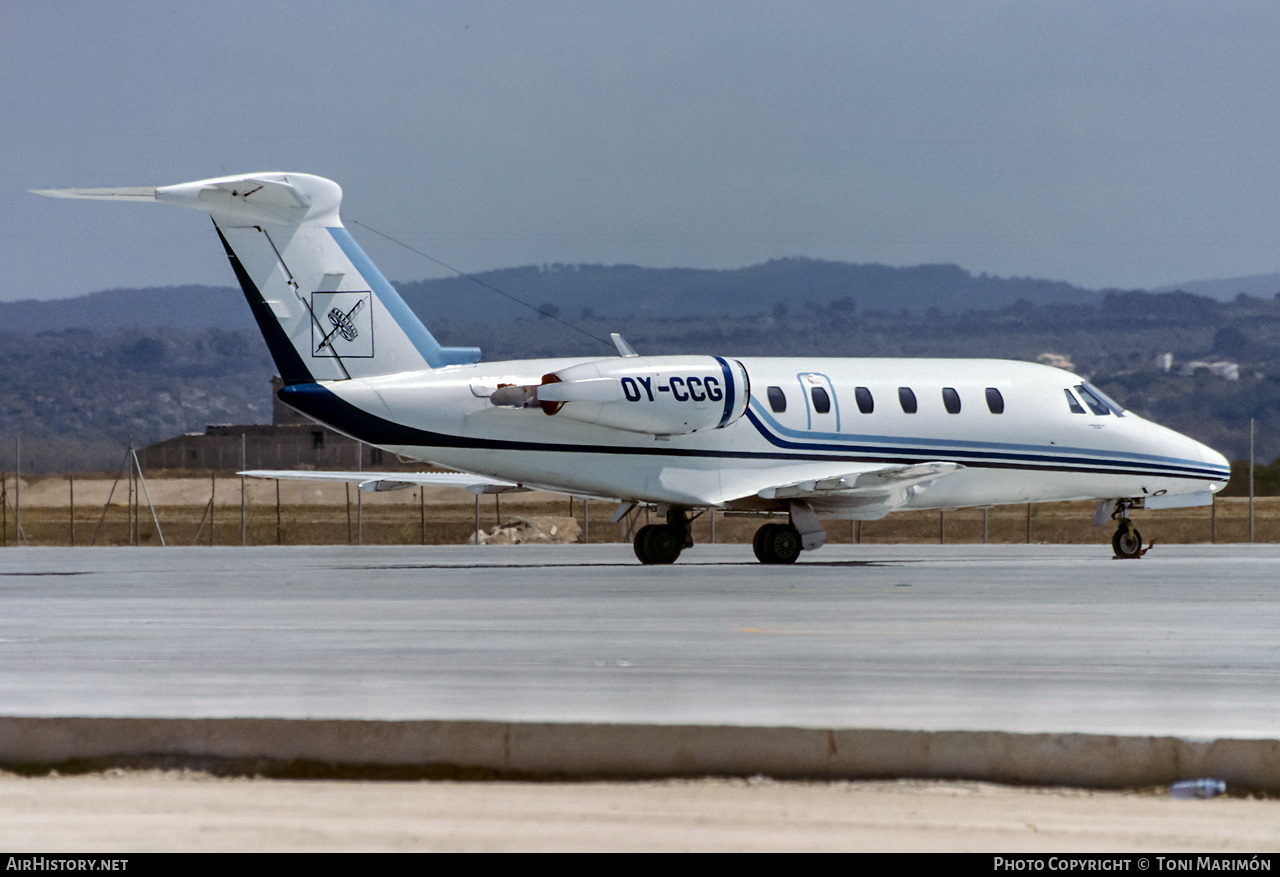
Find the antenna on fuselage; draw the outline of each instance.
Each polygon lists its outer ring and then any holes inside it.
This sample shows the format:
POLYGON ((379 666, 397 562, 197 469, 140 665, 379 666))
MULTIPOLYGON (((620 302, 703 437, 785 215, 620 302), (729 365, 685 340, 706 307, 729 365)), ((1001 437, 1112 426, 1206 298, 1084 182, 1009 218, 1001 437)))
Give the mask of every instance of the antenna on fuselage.
POLYGON ((623 339, 619 333, 611 333, 610 337, 620 357, 628 358, 640 356, 637 352, 623 339))

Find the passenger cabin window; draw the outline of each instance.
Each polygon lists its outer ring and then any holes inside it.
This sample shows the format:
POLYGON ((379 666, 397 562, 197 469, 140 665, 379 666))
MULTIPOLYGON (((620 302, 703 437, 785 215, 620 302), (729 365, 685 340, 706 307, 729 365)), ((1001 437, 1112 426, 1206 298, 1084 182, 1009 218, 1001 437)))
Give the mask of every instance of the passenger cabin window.
POLYGON ((1004 402, 1001 392, 996 388, 990 387, 985 389, 986 400, 989 410, 993 414, 1002 414, 1004 411, 1004 402))
POLYGON ((958 414, 961 409, 961 402, 959 394, 954 388, 944 387, 942 390, 942 397, 946 411, 951 414, 958 414))
POLYGON ((771 410, 775 413, 781 413, 785 412, 787 407, 785 394, 781 388, 777 386, 769 386, 767 389, 767 396, 771 410))
POLYGON ((1098 397, 1082 384, 1074 388, 1076 392, 1092 412, 1096 415, 1109 415, 1111 412, 1107 405, 1101 401, 1098 397))
POLYGON ((1068 402, 1071 413, 1076 414, 1084 414, 1086 413, 1084 409, 1079 403, 1069 389, 1064 389, 1064 393, 1068 402))
POLYGON ((909 387, 900 387, 898 393, 901 407, 904 413, 913 414, 917 412, 917 401, 914 393, 909 387))
POLYGON ((815 413, 824 414, 829 413, 831 406, 831 401, 829 395, 825 389, 821 387, 812 387, 810 391, 815 413))
POLYGON ((864 414, 869 414, 873 412, 874 408, 874 402, 873 397, 869 389, 865 387, 856 387, 855 392, 855 398, 857 406, 860 412, 864 414))

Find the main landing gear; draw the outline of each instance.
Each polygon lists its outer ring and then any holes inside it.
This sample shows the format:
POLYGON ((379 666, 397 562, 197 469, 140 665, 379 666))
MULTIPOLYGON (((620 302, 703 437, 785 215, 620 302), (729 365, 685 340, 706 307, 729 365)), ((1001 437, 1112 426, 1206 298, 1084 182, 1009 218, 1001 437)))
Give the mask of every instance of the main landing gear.
POLYGON ((758 529, 753 539, 753 549, 756 557, 762 564, 787 564, 796 562, 802 549, 801 535, 793 524, 767 523, 758 529))
POLYGON ((691 522, 685 510, 672 508, 666 514, 667 523, 646 525, 636 533, 633 544, 636 556, 643 565, 662 565, 674 563, 685 547, 692 547, 691 522))
MULTIPOLYGON (((789 519, 786 524, 768 523, 759 528, 753 539, 753 547, 756 558, 763 564, 794 564, 802 551, 817 549, 823 545, 826 537, 820 521, 811 507, 803 501, 791 501, 789 505, 789 519)), ((667 507, 665 513, 666 523, 645 525, 635 534, 633 546, 637 557, 645 565, 662 565, 674 563, 684 549, 693 546, 691 527, 692 520, 687 509, 667 507)))
POLYGON ((802 551, 819 549, 825 542, 826 536, 818 517, 807 503, 802 501, 792 501, 789 505, 789 519, 786 524, 768 523, 759 528, 753 539, 753 547, 756 558, 763 564, 787 564, 794 563, 802 551))
POLYGON ((1119 525, 1112 539, 1113 550, 1116 558, 1121 559, 1137 559, 1145 553, 1142 548, 1142 538, 1129 516, 1130 503, 1123 500, 1117 502, 1116 507, 1112 514, 1112 518, 1119 521, 1119 525))

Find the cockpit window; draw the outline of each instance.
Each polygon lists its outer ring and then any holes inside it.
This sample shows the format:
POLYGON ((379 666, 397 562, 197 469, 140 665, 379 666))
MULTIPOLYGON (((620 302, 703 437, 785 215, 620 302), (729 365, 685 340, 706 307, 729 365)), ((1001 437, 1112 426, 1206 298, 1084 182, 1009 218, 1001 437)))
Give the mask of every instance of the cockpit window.
POLYGON ((1067 399, 1070 411, 1074 414, 1085 414, 1086 412, 1069 389, 1064 389, 1064 393, 1067 399))
POLYGON ((781 413, 785 412, 787 407, 785 394, 781 388, 777 386, 769 386, 767 389, 767 396, 771 410, 775 413, 781 413))
POLYGON ((1096 415, 1108 415, 1112 413, 1109 407, 1083 384, 1079 384, 1074 388, 1076 392, 1092 412, 1096 415))
POLYGON ((1112 413, 1118 417, 1123 417, 1125 409, 1114 400, 1108 396, 1095 386, 1088 382, 1084 382, 1082 385, 1088 393, 1107 407, 1112 413))
POLYGON ((831 406, 831 401, 829 395, 825 389, 821 387, 811 387, 810 392, 813 403, 814 411, 819 414, 824 414, 829 413, 831 406))
POLYGON ((914 393, 909 387, 900 387, 898 391, 900 403, 904 413, 913 414, 917 412, 917 401, 914 393))
POLYGON ((873 412, 874 408, 874 401, 871 391, 865 387, 855 387, 855 398, 859 411, 864 414, 869 414, 873 412))
POLYGON ((985 389, 986 400, 989 410, 993 414, 1002 414, 1004 411, 1004 401, 1002 395, 998 389, 993 387, 989 387, 985 389))
POLYGON ((961 409, 961 401, 958 393, 954 388, 945 387, 941 390, 945 409, 949 414, 958 414, 961 409))

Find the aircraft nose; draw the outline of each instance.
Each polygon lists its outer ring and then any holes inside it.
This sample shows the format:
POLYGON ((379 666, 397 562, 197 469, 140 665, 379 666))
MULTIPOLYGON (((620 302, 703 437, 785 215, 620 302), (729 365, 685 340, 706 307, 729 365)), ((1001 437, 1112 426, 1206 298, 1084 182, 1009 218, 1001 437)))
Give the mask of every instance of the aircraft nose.
POLYGON ((1165 456, 1191 464, 1204 471, 1204 477, 1208 477, 1209 481, 1225 484, 1230 477, 1230 464, 1226 457, 1212 448, 1186 435, 1165 427, 1157 426, 1162 452, 1165 456))
POLYGON ((1223 476, 1221 480, 1225 483, 1229 478, 1230 468, 1230 461, 1222 454, 1204 444, 1199 444, 1202 459, 1206 465, 1215 468, 1221 468, 1224 472, 1223 476))
POLYGON ((1207 469, 1219 474, 1211 480, 1225 484, 1230 476, 1230 462, 1225 456, 1207 445, 1185 436, 1182 436, 1186 452, 1186 458, 1200 462, 1207 469))

